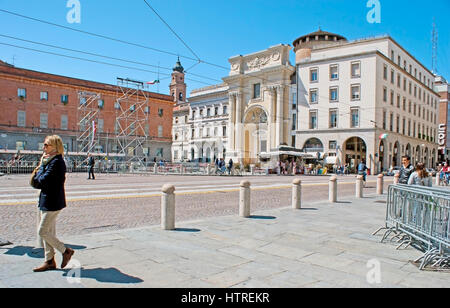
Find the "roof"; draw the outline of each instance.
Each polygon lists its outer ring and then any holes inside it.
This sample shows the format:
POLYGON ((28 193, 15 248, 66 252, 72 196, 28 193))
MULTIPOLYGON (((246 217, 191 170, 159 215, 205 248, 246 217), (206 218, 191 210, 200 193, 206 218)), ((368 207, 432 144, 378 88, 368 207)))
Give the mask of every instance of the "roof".
POLYGON ((340 35, 329 32, 323 31, 319 28, 319 30, 306 35, 300 37, 296 39, 293 43, 294 47, 295 47, 301 43, 306 41, 307 38, 309 38, 308 42, 315 41, 317 36, 318 38, 319 36, 319 41, 325 41, 327 36, 329 41, 339 41, 343 40, 346 41, 348 40, 344 37, 340 35))

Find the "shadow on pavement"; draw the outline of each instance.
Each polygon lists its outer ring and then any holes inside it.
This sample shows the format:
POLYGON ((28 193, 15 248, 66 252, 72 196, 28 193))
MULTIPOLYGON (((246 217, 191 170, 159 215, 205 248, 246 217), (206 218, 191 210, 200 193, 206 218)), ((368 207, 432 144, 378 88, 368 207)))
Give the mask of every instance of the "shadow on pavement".
POLYGON ((277 218, 273 216, 255 216, 253 215, 248 218, 253 219, 268 220, 273 220, 277 218))
MULTIPOLYGON (((17 256, 24 256, 26 255, 32 258, 43 258, 45 257, 44 250, 43 248, 37 248, 29 246, 15 246, 17 247, 9 248, 0 248, 0 252, 2 250, 8 249, 7 250, 4 254, 6 255, 17 256)), ((66 244, 66 246, 75 250, 82 250, 87 248, 86 246, 74 245, 66 244)))
POLYGON ((201 232, 201 230, 199 229, 183 228, 177 228, 174 230, 172 231, 179 232, 188 232, 192 233, 197 232, 201 232))
POLYGON ((63 270, 64 274, 63 277, 71 277, 85 279, 94 279, 99 282, 104 283, 129 284, 134 284, 141 283, 144 281, 138 277, 134 277, 123 273, 119 270, 115 268, 107 268, 85 269, 83 268, 79 269, 63 270))
POLYGON ((314 211, 318 211, 318 208, 302 208, 299 210, 305 210, 314 211))

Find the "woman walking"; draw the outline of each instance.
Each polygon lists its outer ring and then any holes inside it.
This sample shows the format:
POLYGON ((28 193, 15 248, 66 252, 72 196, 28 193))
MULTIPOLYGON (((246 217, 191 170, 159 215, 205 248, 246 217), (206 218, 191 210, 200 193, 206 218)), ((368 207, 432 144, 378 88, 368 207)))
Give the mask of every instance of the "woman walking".
POLYGON ((422 163, 418 163, 416 166, 415 172, 413 172, 409 178, 408 183, 408 185, 417 185, 429 187, 432 187, 432 178, 428 173, 425 168, 425 165, 422 163))
POLYGON ((66 207, 65 192, 64 188, 66 168, 63 157, 64 153, 64 149, 62 141, 59 136, 49 136, 45 139, 44 146, 44 152, 37 173, 32 179, 33 187, 41 190, 39 198, 39 214, 40 222, 38 230, 38 234, 43 239, 45 254, 45 263, 32 271, 37 272, 43 272, 56 269, 55 254, 55 249, 62 253, 62 261, 61 268, 65 268, 69 262, 74 253, 72 249, 67 247, 56 238, 56 222, 58 214, 66 207))

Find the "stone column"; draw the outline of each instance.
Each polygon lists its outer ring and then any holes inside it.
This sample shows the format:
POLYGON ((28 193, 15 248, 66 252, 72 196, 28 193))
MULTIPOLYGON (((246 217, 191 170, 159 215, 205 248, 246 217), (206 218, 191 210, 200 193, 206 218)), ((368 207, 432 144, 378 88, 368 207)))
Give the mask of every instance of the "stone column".
POLYGON ((283 86, 278 86, 277 89, 277 100, 276 121, 276 146, 278 146, 282 143, 284 142, 284 91, 285 87, 283 86))
POLYGON ((270 152, 273 147, 274 149, 274 143, 273 139, 275 135, 274 124, 275 103, 276 95, 275 88, 273 87, 268 87, 270 94, 269 112, 268 119, 268 125, 267 148, 268 148, 267 152, 270 152))
POLYGON ((233 93, 229 93, 229 111, 228 132, 228 147, 229 151, 233 152, 235 149, 235 139, 234 141, 235 135, 235 97, 233 93))
POLYGON ((364 177, 362 175, 358 175, 357 177, 356 184, 356 198, 363 198, 363 183, 364 177))
POLYGON ((236 136, 235 137, 235 148, 236 150, 239 154, 239 161, 242 165, 242 154, 244 150, 243 147, 243 141, 242 143, 243 138, 242 134, 243 130, 242 123, 242 110, 243 108, 242 95, 241 91, 236 94, 236 119, 235 123, 236 127, 235 132, 236 136))
POLYGON ((334 176, 330 178, 329 185, 329 202, 332 203, 336 203, 337 201, 337 178, 338 177, 334 176))
POLYGON ((175 187, 169 184, 165 184, 162 189, 161 210, 161 226, 163 230, 174 230, 175 228, 175 187))
POLYGON ((296 179, 293 181, 292 194, 292 208, 295 209, 301 209, 301 181, 300 179, 296 179))
POLYGON ((385 175, 381 174, 379 176, 378 174, 377 183, 377 194, 379 195, 383 195, 384 191, 384 176, 385 175))
POLYGON ((250 209, 251 195, 250 187, 251 185, 249 181, 242 181, 240 184, 240 194, 239 209, 239 213, 240 217, 249 218, 250 216, 250 209))

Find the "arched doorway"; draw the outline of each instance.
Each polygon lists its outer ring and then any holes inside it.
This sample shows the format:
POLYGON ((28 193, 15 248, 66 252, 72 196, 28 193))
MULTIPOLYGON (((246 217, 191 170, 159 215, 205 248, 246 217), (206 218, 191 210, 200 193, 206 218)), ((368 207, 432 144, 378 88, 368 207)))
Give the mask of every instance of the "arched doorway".
POLYGON ((385 151, 385 145, 383 139, 380 143, 379 150, 379 171, 384 171, 385 169, 384 163, 385 151))
POLYGON ((363 160, 367 163, 367 147, 365 141, 359 137, 352 137, 345 142, 343 148, 343 154, 345 163, 349 165, 350 169, 356 173, 358 164, 363 160))
POLYGON ((400 166, 401 164, 401 159, 400 146, 399 142, 397 142, 394 144, 393 153, 392 166, 400 166))
POLYGON ((266 111, 260 106, 256 106, 249 109, 246 113, 244 117, 244 146, 243 150, 244 154, 244 164, 258 163, 258 158, 260 153, 268 151, 267 131, 268 127, 268 117, 266 111))
POLYGON ((313 153, 321 152, 319 153, 324 152, 324 147, 322 142, 317 138, 309 138, 305 143, 303 149, 306 152, 311 152, 309 153, 315 152, 313 153))
POLYGON ((415 160, 415 164, 419 163, 421 160, 421 150, 420 146, 418 146, 416 147, 415 160))

